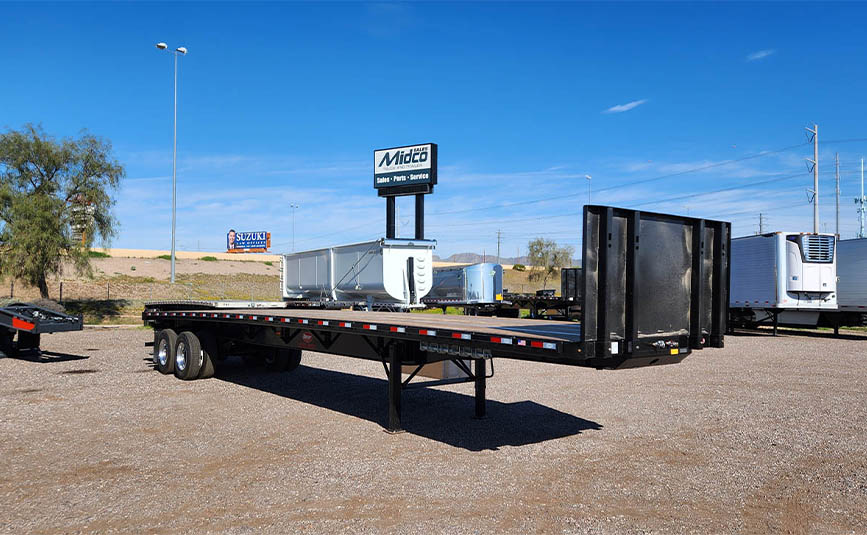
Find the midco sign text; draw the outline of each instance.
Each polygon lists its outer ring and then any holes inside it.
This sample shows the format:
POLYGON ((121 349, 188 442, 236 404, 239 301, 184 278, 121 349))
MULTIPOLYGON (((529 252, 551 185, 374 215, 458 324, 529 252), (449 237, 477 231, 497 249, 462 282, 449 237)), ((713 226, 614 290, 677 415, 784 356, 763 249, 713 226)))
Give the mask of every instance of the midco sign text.
POLYGON ((427 184, 437 184, 437 145, 432 143, 376 150, 374 154, 374 187, 378 189, 427 184))

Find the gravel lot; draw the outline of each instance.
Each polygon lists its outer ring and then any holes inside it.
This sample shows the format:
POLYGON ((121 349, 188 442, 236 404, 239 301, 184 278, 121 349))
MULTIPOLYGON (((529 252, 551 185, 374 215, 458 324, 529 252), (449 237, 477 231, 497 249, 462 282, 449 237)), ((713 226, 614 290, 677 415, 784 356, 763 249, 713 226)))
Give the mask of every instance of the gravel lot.
POLYGON ((867 533, 867 337, 843 339, 790 333, 776 339, 760 334, 727 337, 726 349, 697 352, 676 366, 607 372, 496 359, 496 377, 488 382, 488 419, 473 420, 472 384, 405 392, 403 418, 407 433, 392 436, 384 432, 386 386, 381 364, 310 353, 296 372, 279 375, 244 368, 240 361, 228 360, 218 378, 188 383, 158 374, 149 365, 150 330, 87 330, 44 337, 42 358, 0 360, 0 529, 9 533, 132 532, 201 532, 600 533, 867 533))

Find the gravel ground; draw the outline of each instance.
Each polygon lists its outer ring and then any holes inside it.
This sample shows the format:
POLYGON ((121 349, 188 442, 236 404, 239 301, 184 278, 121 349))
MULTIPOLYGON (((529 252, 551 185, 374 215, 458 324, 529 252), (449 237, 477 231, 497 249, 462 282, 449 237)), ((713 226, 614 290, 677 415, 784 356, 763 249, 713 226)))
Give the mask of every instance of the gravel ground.
POLYGON ((89 330, 44 337, 42 359, 0 359, 0 527, 6 533, 173 532, 528 533, 867 533, 867 338, 838 339, 790 334, 775 339, 763 334, 728 336, 726 349, 698 351, 679 365, 609 372, 496 359, 496 377, 488 382, 488 419, 473 420, 472 384, 405 392, 403 417, 407 433, 392 435, 383 432, 387 388, 380 364, 311 353, 295 373, 278 375, 244 368, 239 361, 228 360, 217 379, 184 382, 152 372, 144 342, 153 339, 149 330, 89 330))

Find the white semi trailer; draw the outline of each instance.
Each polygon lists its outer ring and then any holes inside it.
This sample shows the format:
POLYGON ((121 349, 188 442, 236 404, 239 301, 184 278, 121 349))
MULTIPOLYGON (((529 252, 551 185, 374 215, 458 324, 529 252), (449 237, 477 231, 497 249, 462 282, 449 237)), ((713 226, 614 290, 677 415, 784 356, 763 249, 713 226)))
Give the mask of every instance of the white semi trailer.
POLYGON ((838 241, 838 301, 841 324, 846 325, 863 325, 867 316, 867 238, 843 240, 838 241))
POLYGON ((785 232, 776 232, 767 234, 737 238, 731 240, 731 270, 730 315, 732 325, 753 326, 764 323, 806 326, 817 326, 824 314, 837 313, 838 305, 836 237, 832 234, 824 234, 785 232))

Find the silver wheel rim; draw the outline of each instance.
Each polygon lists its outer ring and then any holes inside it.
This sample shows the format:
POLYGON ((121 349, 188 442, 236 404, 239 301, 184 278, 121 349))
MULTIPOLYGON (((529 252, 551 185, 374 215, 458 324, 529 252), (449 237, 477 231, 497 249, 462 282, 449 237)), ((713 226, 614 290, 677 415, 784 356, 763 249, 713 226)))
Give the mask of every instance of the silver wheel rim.
POLYGON ((176 353, 176 366, 179 371, 184 371, 187 363, 186 346, 184 342, 179 342, 177 346, 176 353))
POLYGON ((164 367, 167 363, 168 359, 167 343, 165 339, 159 341, 159 343, 156 358, 158 364, 164 367))

